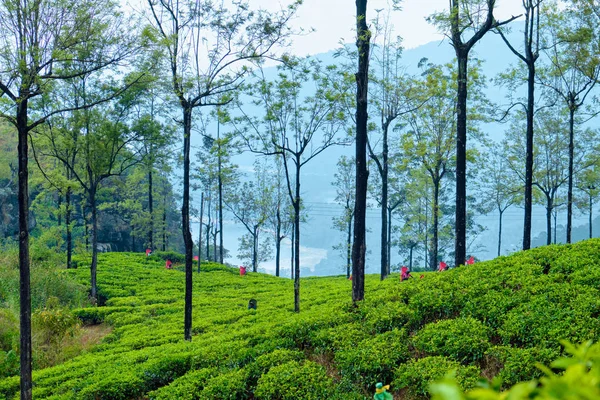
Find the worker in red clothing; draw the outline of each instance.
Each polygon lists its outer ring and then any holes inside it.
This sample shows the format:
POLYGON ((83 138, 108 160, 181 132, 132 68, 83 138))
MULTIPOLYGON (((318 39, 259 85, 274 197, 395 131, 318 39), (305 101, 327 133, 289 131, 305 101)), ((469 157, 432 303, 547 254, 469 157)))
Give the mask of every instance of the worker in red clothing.
POLYGON ((408 279, 412 277, 408 268, 409 267, 404 266, 401 268, 400 281, 402 281, 408 279))
POLYGON ((442 261, 440 261, 439 266, 438 272, 442 272, 447 270, 448 268, 446 263, 442 261))
POLYGON ((168 269, 172 269, 172 261, 169 259, 166 260, 165 268, 168 269))

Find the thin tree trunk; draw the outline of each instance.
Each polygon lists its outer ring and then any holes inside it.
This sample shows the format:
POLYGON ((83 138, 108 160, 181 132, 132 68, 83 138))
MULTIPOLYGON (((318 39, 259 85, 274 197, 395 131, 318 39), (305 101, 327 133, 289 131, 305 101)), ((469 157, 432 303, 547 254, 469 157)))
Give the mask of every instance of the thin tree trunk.
POLYGON ((25 97, 17 106, 18 154, 18 194, 19 216, 19 239, 20 303, 20 378, 21 400, 32 400, 32 357, 31 334, 31 308, 30 275, 29 236, 29 215, 28 170, 28 101, 25 97))
POLYGON ((190 155, 191 127, 192 109, 184 106, 183 111, 184 143, 184 165, 183 188, 182 211, 182 227, 185 250, 185 294, 184 317, 184 339, 191 342, 192 316, 192 282, 193 276, 192 272, 193 254, 193 242, 190 230, 190 216, 189 212, 190 190, 190 155))
POLYGON ((278 202, 276 213, 276 254, 276 277, 280 277, 280 263, 281 243, 281 220, 280 207, 280 203, 278 202))
POLYGON ((368 97, 368 76, 370 41, 370 34, 366 22, 367 0, 356 0, 357 13, 356 15, 357 31, 358 71, 356 75, 357 88, 356 133, 356 188, 354 222, 354 237, 352 255, 353 278, 352 283, 352 296, 353 302, 363 301, 364 297, 364 282, 366 247, 366 204, 368 176, 366 153, 367 149, 368 97))
POLYGON ((167 247, 167 201, 166 192, 165 195, 164 200, 163 219, 163 238, 162 251, 166 251, 167 247))
POLYGON ((96 195, 96 187, 94 183, 90 183, 89 199, 89 203, 91 210, 91 220, 92 226, 91 233, 92 261, 90 269, 91 275, 91 290, 90 297, 93 304, 96 304, 97 300, 97 262, 98 252, 97 247, 98 241, 97 218, 96 195))
MULTIPOLYGON (((354 218, 350 217, 348 221, 347 234, 346 250, 347 254, 347 259, 346 276, 347 280, 350 276, 351 272, 351 260, 352 254, 351 250, 352 242, 352 225, 353 219, 354 218)), ((346 212, 351 216, 353 215, 349 212, 349 204, 347 204, 347 207, 346 212)))
POLYGON ((499 209, 499 222, 498 239, 498 243, 497 256, 500 257, 501 253, 501 248, 502 228, 503 210, 499 209))
POLYGON ((66 234, 67 256, 67 263, 66 265, 67 269, 70 269, 72 264, 72 239, 71 216, 72 212, 71 207, 71 187, 68 185, 65 197, 66 206, 65 215, 66 234))
POLYGON ((253 230, 252 236, 253 238, 253 256, 252 260, 253 272, 257 273, 258 253, 258 228, 256 225, 253 230))
POLYGON ((575 108, 572 106, 570 106, 569 123, 569 152, 568 183, 567 206, 567 216, 566 239, 566 243, 571 243, 572 215, 573 191, 573 171, 574 149, 574 120, 575 108))
POLYGON ((223 264, 223 204, 223 191, 222 168, 221 152, 220 135, 218 130, 218 180, 219 202, 219 232, 220 242, 219 253, 219 263, 223 264))
POLYGON ((61 208, 62 204, 62 196, 60 192, 60 191, 57 192, 58 198, 57 204, 58 214, 58 218, 57 225, 60 227, 62 224, 62 212, 61 208))
POLYGON ((553 244, 552 243, 552 208, 553 210, 552 200, 549 198, 547 198, 546 216, 547 228, 547 245, 553 244))
POLYGON ((392 262, 391 261, 391 247, 392 238, 391 240, 392 224, 392 215, 393 209, 389 208, 391 209, 388 209, 388 221, 387 225, 388 225, 387 246, 387 275, 389 275, 392 262))
POLYGON ((202 246, 202 224, 203 220, 204 202, 204 194, 202 191, 201 195, 201 199, 200 218, 199 225, 198 246, 198 263, 197 265, 198 271, 199 274, 201 270, 201 256, 202 250, 201 252, 202 246))
MULTIPOLYGON (((533 146, 534 124, 534 110, 535 70, 535 61, 531 55, 532 60, 527 63, 528 67, 528 94, 526 114, 527 121, 526 142, 526 157, 525 176, 524 219, 523 244, 523 250, 530 249, 531 245, 532 206, 533 167, 533 146)), ((530 48, 529 53, 532 53, 530 48)))
MULTIPOLYGON (((295 237, 295 216, 294 219, 294 226, 292 230, 292 234, 290 246, 290 264, 291 270, 290 274, 291 279, 294 279, 294 267, 295 253, 294 249, 295 237)), ((295 212, 295 207, 294 210, 295 212)))
POLYGON ((384 280, 388 273, 389 268, 387 246, 388 248, 388 220, 387 216, 388 200, 388 132, 387 125, 383 131, 382 171, 381 172, 382 187, 381 206, 381 217, 382 221, 381 228, 381 264, 380 279, 384 280))
POLYGON ((556 244, 557 242, 557 210, 553 210, 554 218, 554 239, 553 243, 556 244))
POLYGON ((152 168, 150 168, 148 172, 148 191, 149 213, 150 219, 148 236, 149 246, 150 250, 154 250, 153 235, 153 229, 154 225, 153 223, 154 219, 153 210, 153 177, 152 168))
POLYGON ((436 269, 436 265, 438 261, 438 247, 439 213, 439 186, 440 182, 438 180, 433 182, 433 205, 432 209, 433 219, 433 223, 432 252, 431 269, 434 270, 436 269))
POLYGON ((294 227, 295 231, 294 244, 294 267, 295 271, 294 276, 294 309, 298 314, 300 311, 300 169, 301 161, 297 155, 296 162, 296 176, 295 189, 294 214, 294 227))
MULTIPOLYGON (((206 257, 207 261, 211 261, 210 254, 210 216, 209 219, 209 224, 207 224, 206 229, 206 257)), ((209 203, 209 209, 210 207, 210 201, 209 203)))
POLYGON ((468 67, 467 62, 469 52, 457 50, 458 68, 458 75, 457 80, 458 86, 456 111, 457 109, 457 138, 456 161, 456 210, 455 233, 455 268, 465 263, 466 254, 466 152, 467 130, 466 124, 468 67))
POLYGON ((592 210, 593 203, 591 191, 590 190, 589 201, 589 237, 590 239, 593 237, 592 232, 592 216, 593 208, 592 210))

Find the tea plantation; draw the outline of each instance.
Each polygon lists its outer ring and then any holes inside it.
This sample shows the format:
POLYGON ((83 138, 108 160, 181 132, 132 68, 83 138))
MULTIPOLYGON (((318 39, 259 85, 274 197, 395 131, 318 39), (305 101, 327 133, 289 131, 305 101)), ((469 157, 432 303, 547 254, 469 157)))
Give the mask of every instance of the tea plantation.
MULTIPOLYGON (((366 277, 366 300, 355 308, 350 301, 351 282, 342 277, 301 279, 301 313, 293 313, 293 288, 291 280, 259 274, 240 276, 237 270, 214 264, 203 265, 203 272, 194 274, 193 342, 183 342, 183 306, 184 274, 179 270, 166 270, 161 259, 137 254, 110 253, 101 255, 97 277, 103 305, 73 311, 86 324, 108 323, 114 329, 92 350, 59 365, 34 372, 34 399, 360 399, 373 397, 375 382, 389 383, 395 398, 412 399, 429 398, 429 384, 453 370, 455 377, 432 387, 439 398, 463 398, 461 392, 475 387, 481 378, 495 379, 496 391, 545 374, 535 363, 548 365, 563 354, 561 339, 577 344, 600 338, 600 240, 591 240, 573 245, 544 247, 442 273, 429 273, 400 283, 397 274, 382 282, 375 276, 366 277), (257 299, 257 310, 248 309, 248 300, 257 299)), ((0 399, 17 399, 19 387, 18 376, 0 380, 0 399)), ((77 270, 64 271, 85 285, 90 271, 81 264, 77 270)))

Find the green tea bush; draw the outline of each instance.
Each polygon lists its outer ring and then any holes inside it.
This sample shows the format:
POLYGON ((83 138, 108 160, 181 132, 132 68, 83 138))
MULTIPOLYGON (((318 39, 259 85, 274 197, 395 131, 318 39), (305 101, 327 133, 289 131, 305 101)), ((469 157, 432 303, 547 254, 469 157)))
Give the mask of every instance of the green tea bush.
POLYGON ((203 400, 222 400, 235 399, 244 400, 249 398, 249 394, 246 388, 247 371, 244 369, 238 369, 240 370, 226 372, 209 379, 200 394, 199 398, 203 400))
POLYGON ((544 375, 538 380, 531 380, 516 384, 506 391, 502 391, 498 381, 493 381, 480 387, 464 393, 464 388, 460 387, 455 376, 448 375, 442 380, 431 385, 430 389, 433 400, 489 400, 522 399, 540 400, 557 399, 589 400, 600 398, 600 344, 592 345, 590 341, 578 347, 565 343, 565 351, 573 356, 569 358, 560 358, 551 364, 552 368, 562 372, 556 373, 546 367, 540 367, 544 375))
POLYGON ((489 349, 486 355, 486 360, 488 364, 495 364, 500 366, 500 371, 496 376, 502 383, 504 387, 511 386, 521 381, 542 377, 543 371, 536 366, 539 364, 547 365, 560 354, 557 350, 542 348, 523 348, 504 346, 496 346, 489 349))
POLYGON ((479 379, 480 370, 474 366, 463 366, 457 362, 441 356, 432 356, 410 361, 405 364, 400 365, 395 372, 395 377, 391 386, 393 390, 404 389, 406 393, 405 398, 412 399, 420 399, 427 398, 428 392, 429 384, 444 377, 450 371, 456 371, 456 379, 461 388, 465 390, 475 387, 479 379))
POLYGON ((302 364, 296 361, 291 361, 272 368, 264 375, 259 380, 254 395, 256 399, 269 400, 294 400, 298 399, 317 400, 328 398, 333 394, 333 383, 322 366, 310 361, 306 361, 302 364))
POLYGON ((481 322, 468 316, 467 318, 458 318, 450 320, 444 320, 427 324, 413 337, 412 343, 417 351, 430 355, 437 355, 450 357, 450 358, 464 363, 477 361, 481 359, 490 345, 489 341, 490 329, 481 322))
POLYGON ((344 378, 359 385, 366 386, 378 381, 386 382, 392 379, 395 367, 410 358, 408 347, 409 338, 405 330, 395 330, 397 329, 365 339, 336 353, 335 360, 341 374, 344 378))
POLYGON ((219 370, 212 368, 203 368, 203 369, 191 371, 185 375, 178 378, 169 384, 149 393, 147 397, 151 400, 169 400, 173 399, 184 400, 195 400, 199 399, 199 394, 203 389, 209 379, 219 374, 219 370))
POLYGON ((259 378, 273 367, 279 365, 292 361, 300 362, 305 359, 304 353, 295 350, 279 349, 267 354, 264 354, 256 358, 248 367, 248 378, 251 385, 255 385, 259 378))

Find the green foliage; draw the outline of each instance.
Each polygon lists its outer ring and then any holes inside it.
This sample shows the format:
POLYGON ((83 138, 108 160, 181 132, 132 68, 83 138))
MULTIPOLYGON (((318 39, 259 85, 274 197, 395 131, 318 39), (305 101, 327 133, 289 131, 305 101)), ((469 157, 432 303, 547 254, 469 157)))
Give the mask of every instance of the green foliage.
POLYGON ((457 362, 442 356, 433 356, 409 361, 408 363, 400 365, 395 372, 395 378, 391 385, 393 390, 402 389, 406 389, 407 397, 417 399, 427 397, 429 384, 433 381, 438 380, 444 376, 450 371, 456 371, 456 380, 458 384, 463 390, 475 387, 479 379, 479 369, 474 366, 463 366, 457 362))
POLYGON ((576 347, 564 341, 566 351, 571 357, 558 359, 551 364, 552 369, 562 371, 556 374, 549 368, 538 365, 544 375, 537 380, 531 380, 516 384, 505 392, 501 392, 498 379, 471 391, 464 393, 457 383, 457 377, 449 375, 439 382, 431 385, 432 400, 479 400, 526 399, 538 400, 553 399, 595 399, 600 398, 600 344, 592 345, 591 341, 576 347))
POLYGON ((272 368, 264 375, 259 379, 256 390, 254 394, 257 399, 270 400, 293 400, 297 399, 318 400, 326 398, 332 395, 332 383, 331 379, 327 377, 325 369, 321 366, 311 361, 307 361, 301 364, 296 361, 291 361, 286 363, 272 368))
MULTIPOLYGON (((480 376, 502 379, 505 385, 541 376, 535 363, 547 363, 560 353, 560 340, 600 340, 600 294, 594 272, 600 264, 600 239, 571 245, 541 248, 441 273, 425 273, 424 278, 399 282, 398 278, 381 281, 376 275, 366 277, 366 300, 354 306, 349 299, 351 284, 345 277, 307 278, 302 279, 302 313, 293 312, 293 281, 260 274, 239 275, 237 269, 205 262, 201 274, 194 273, 193 341, 182 340, 184 273, 164 268, 164 260, 156 255, 147 258, 144 254, 110 253, 99 254, 98 286, 105 299, 103 306, 78 308, 72 312, 85 326, 102 322, 113 330, 88 352, 54 367, 34 371, 34 398, 89 399, 169 398, 194 399, 243 398, 302 399, 319 398, 360 399, 371 396, 376 381, 391 383, 393 395, 408 399, 426 397, 428 384, 454 370, 462 388, 473 388, 480 376), (259 302, 256 311, 246 308, 251 297, 259 302)), ((0 368, 5 376, 15 374, 16 313, 0 314, 0 335, 2 342, 0 368)), ((62 323, 64 305, 71 304, 69 299, 41 301, 36 313, 53 312, 47 328, 68 333, 71 325, 62 323)), ((62 280, 87 284, 90 276, 86 258, 78 256, 79 269, 59 271, 62 280)), ((0 380, 0 398, 14 398, 19 392, 18 380, 11 377, 0 380)), ((16 295, 15 280, 8 284, 0 279, 0 294, 16 295)), ((12 277, 17 271, 13 265, 0 268, 1 277, 12 277)))
POLYGON ((412 342, 416 350, 432 355, 446 356, 458 361, 467 363, 476 361, 481 359, 490 345, 489 341, 490 329, 481 322, 470 317, 439 321, 428 324, 415 335, 412 342))

